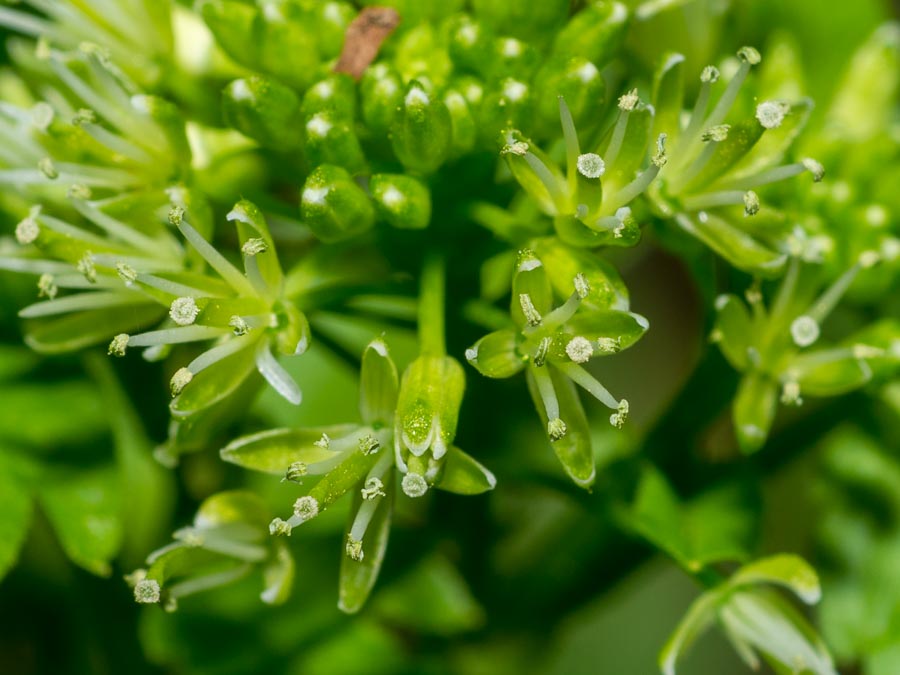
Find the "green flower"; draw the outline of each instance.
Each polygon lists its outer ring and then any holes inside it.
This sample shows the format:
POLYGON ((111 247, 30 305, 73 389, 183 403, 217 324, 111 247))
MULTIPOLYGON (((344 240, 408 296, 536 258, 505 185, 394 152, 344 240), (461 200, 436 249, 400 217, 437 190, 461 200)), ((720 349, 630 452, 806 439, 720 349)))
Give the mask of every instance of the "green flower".
POLYGON ((515 327, 496 331, 482 338, 466 352, 466 359, 483 375, 494 378, 506 378, 525 370, 530 392, 558 457, 573 480, 585 488, 594 483, 595 471, 587 421, 575 391, 575 383, 612 410, 609 423, 618 428, 623 426, 629 411, 629 401, 616 399, 584 366, 591 358, 611 355, 629 347, 642 337, 649 324, 644 317, 621 309, 597 308, 591 304, 597 296, 593 295, 589 276, 580 272, 572 274, 567 301, 554 308, 554 286, 542 261, 531 250, 522 250, 519 256, 512 287, 511 318, 515 327))
POLYGON ((648 134, 653 118, 652 109, 640 102, 635 89, 620 97, 618 117, 612 133, 595 152, 582 153, 572 116, 564 100, 559 98, 559 111, 566 149, 566 175, 562 174, 556 164, 539 149, 515 131, 505 131, 505 145, 501 152, 515 178, 543 213, 553 218, 557 234, 566 243, 583 246, 620 245, 630 246, 637 242, 640 232, 628 205, 646 190, 667 162, 665 133, 658 136, 649 166, 644 168, 648 134))
POLYGON ((744 374, 733 407, 735 429, 741 449, 745 452, 755 452, 763 446, 773 422, 779 398, 785 405, 801 405, 805 396, 835 396, 855 389, 867 383, 873 374, 869 361, 885 356, 882 348, 851 340, 847 346, 818 347, 822 325, 860 271, 878 262, 877 254, 870 252, 863 255, 857 263, 817 297, 812 296, 812 286, 798 258, 792 260, 768 310, 764 306, 761 292, 755 285, 746 294, 751 310, 735 295, 721 295, 716 301, 717 317, 711 339, 716 342, 731 365, 744 374))
MULTIPOLYGON (((347 612, 356 612, 362 607, 378 576, 387 544, 397 484, 408 497, 422 497, 430 485, 459 494, 477 494, 494 488, 495 480, 490 472, 467 454, 455 447, 445 447, 440 463, 431 462, 427 471, 415 473, 415 455, 404 460, 399 436, 408 433, 402 421, 404 394, 398 380, 397 370, 382 339, 376 339, 369 344, 362 356, 360 391, 360 411, 363 423, 308 429, 275 429, 239 438, 221 450, 223 460, 246 468, 282 476, 284 480, 302 484, 315 481, 314 486, 295 500, 292 515, 286 519, 277 518, 270 523, 270 534, 277 536, 291 536, 297 527, 316 517, 345 495, 352 494, 353 502, 345 543, 346 556, 341 565, 339 608, 347 612)), ((409 387, 406 374, 403 387, 409 387)))
POLYGON ((759 52, 750 46, 739 49, 735 72, 716 99, 714 92, 720 79, 720 70, 714 66, 704 68, 700 77, 700 89, 690 114, 684 117, 684 58, 678 54, 668 55, 659 67, 654 80, 655 133, 665 133, 668 139, 671 159, 660 171, 659 179, 651 193, 652 201, 661 214, 672 219, 684 230, 697 238, 735 266, 752 273, 772 277, 781 273, 787 258, 787 238, 792 232, 783 213, 765 204, 756 190, 803 173, 811 173, 814 181, 821 181, 825 170, 815 159, 806 158, 795 162, 782 163, 794 140, 803 128, 812 108, 812 101, 761 100, 755 105, 754 113, 746 119, 732 120, 732 109, 752 68, 762 61, 759 52))

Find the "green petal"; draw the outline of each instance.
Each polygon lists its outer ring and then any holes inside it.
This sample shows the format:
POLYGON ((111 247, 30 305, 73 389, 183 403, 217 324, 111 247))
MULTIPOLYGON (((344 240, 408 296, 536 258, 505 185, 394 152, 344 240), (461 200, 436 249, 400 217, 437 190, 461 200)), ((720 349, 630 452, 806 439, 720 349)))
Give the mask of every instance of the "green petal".
POLYGON ((629 306, 628 291, 616 268, 595 253, 568 246, 553 237, 534 240, 531 245, 543 263, 554 292, 558 298, 564 299, 572 294, 574 279, 578 274, 583 274, 589 286, 589 292, 582 302, 582 306, 589 308, 627 310, 629 306))
POLYGON ((733 406, 734 425, 741 451, 749 454, 760 450, 765 442, 773 422, 777 405, 777 385, 766 376, 758 373, 750 373, 741 380, 733 406))
POLYGON ((732 366, 739 371, 743 371, 749 366, 748 349, 752 346, 754 339, 752 322, 746 306, 736 295, 723 295, 716 299, 716 308, 717 312, 714 330, 717 342, 723 354, 732 366))
POLYGON ((289 599, 293 584, 295 573, 295 565, 294 560, 289 550, 283 543, 279 542, 272 560, 263 569, 265 588, 261 595, 263 602, 270 605, 281 605, 289 599))
POLYGON ((397 406, 399 385, 397 368, 390 356, 386 343, 380 339, 376 339, 367 346, 362 357, 360 389, 360 412, 366 424, 378 426, 387 426, 391 424, 397 406))
POLYGON ((179 395, 170 402, 170 413, 176 417, 186 417, 207 409, 231 396, 256 370, 255 343, 251 343, 242 349, 196 374, 179 395))
MULTIPOLYGON (((560 416, 567 426, 567 433, 560 439, 550 443, 567 473, 578 486, 588 489, 594 484, 596 474, 589 426, 582 406, 572 382, 552 367, 548 367, 559 404, 560 416)), ((534 378, 529 369, 526 373, 529 391, 542 422, 543 427, 546 431, 549 421, 534 378)))
MULTIPOLYGON (((393 507, 393 487, 390 480, 385 482, 387 496, 381 498, 374 515, 367 528, 363 541, 364 559, 358 562, 345 555, 341 558, 338 608, 345 613, 354 614, 360 610, 368 598, 380 572, 389 538, 393 507)), ((351 509, 351 523, 363 501, 358 490, 354 496, 354 503, 351 509)))
POLYGON ((468 454, 454 446, 448 451, 441 475, 435 486, 440 489, 460 495, 476 495, 492 490, 496 485, 496 478, 489 470, 468 454))
POLYGON ((509 329, 493 332, 483 337, 471 348, 466 351, 466 357, 469 363, 483 375, 493 378, 504 378, 513 376, 524 368, 526 360, 516 350, 518 332, 509 329))
POLYGON ((305 429, 274 429, 241 437, 233 441, 220 450, 220 456, 225 461, 249 469, 283 476, 291 464, 298 461, 309 464, 325 460, 335 455, 333 451, 315 445, 325 433, 329 438, 340 438, 353 432, 357 428, 354 424, 305 429))
POLYGON ((616 342, 616 351, 626 349, 631 346, 642 337, 649 327, 649 323, 646 318, 638 314, 615 310, 598 310, 591 312, 581 312, 566 324, 566 330, 595 342, 599 339, 610 339, 616 342))
POLYGON ((816 352, 809 352, 795 358, 787 368, 788 372, 795 376, 803 394, 823 397, 840 395, 861 387, 871 379, 872 371, 866 361, 849 355, 843 358, 823 363, 808 363, 816 358, 816 352))
MULTIPOLYGON (((265 242, 267 249, 253 256, 254 261, 267 285, 274 292, 280 292, 283 281, 283 272, 276 252, 275 245, 265 218, 259 208, 247 199, 237 202, 231 211, 226 215, 227 220, 236 224, 240 244, 245 244, 250 238, 259 238, 265 242)), ((248 257, 245 253, 244 258, 245 269, 248 265, 248 257)))
POLYGON ((684 94, 684 68, 685 58, 682 54, 670 53, 663 57, 654 77, 652 98, 655 111, 655 116, 652 137, 656 137, 661 133, 666 133, 670 147, 675 147, 680 131, 680 120, 683 108, 684 94))
POLYGON ((673 634, 666 643, 659 656, 658 663, 664 675, 676 675, 676 663, 680 655, 703 633, 708 629, 715 619, 715 610, 722 594, 714 591, 705 593, 693 603, 673 634))
POLYGON ((682 228, 695 236, 737 268, 766 278, 771 278, 779 275, 787 262, 786 254, 769 249, 745 232, 724 219, 706 212, 703 217, 681 217, 678 221, 682 228))
POLYGON ((55 354, 82 349, 93 345, 108 343, 113 336, 122 333, 135 333, 160 320, 165 313, 165 308, 155 304, 136 304, 129 307, 114 307, 91 311, 87 311, 47 321, 36 321, 28 324, 25 341, 32 349, 42 353, 55 354))
POLYGON ((751 150, 763 135, 764 127, 755 119, 741 121, 731 126, 727 136, 723 141, 715 143, 715 149, 710 159, 697 176, 692 179, 685 188, 685 192, 690 192, 696 189, 701 189, 721 181, 731 180, 730 172, 751 150))
POLYGON ((818 576, 813 568, 804 560, 798 556, 790 554, 778 554, 749 563, 738 570, 729 580, 728 586, 734 588, 765 583, 783 586, 794 593, 807 604, 815 604, 821 598, 821 589, 818 576))
POLYGON ((523 296, 527 295, 535 309, 541 317, 550 312, 553 307, 553 298, 550 283, 543 263, 530 251, 524 251, 520 253, 513 279, 511 306, 511 314, 517 325, 524 326, 529 324, 529 317, 525 316, 523 309, 523 296))

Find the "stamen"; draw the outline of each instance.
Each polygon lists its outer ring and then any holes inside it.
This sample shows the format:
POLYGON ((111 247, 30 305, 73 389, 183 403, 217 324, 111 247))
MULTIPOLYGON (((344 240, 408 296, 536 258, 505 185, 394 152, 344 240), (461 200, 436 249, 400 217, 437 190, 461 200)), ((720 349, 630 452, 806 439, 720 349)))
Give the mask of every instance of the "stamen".
POLYGON ((606 388, 581 366, 570 362, 562 362, 555 365, 574 382, 586 390, 598 400, 609 408, 617 409, 620 404, 609 392, 606 388))

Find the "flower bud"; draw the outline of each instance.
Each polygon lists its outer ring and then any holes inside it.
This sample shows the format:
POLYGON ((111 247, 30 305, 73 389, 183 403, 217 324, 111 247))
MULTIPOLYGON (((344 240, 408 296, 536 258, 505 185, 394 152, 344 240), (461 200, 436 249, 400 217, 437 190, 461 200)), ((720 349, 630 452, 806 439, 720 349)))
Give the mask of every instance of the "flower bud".
POLYGON ((306 180, 301 196, 301 214, 303 219, 317 237, 326 242, 335 242, 355 236, 371 228, 375 220, 375 209, 366 193, 353 181, 350 175, 345 169, 331 165, 321 165, 306 180))
POLYGON ((599 70, 591 61, 579 56, 562 56, 548 60, 537 73, 534 85, 534 90, 540 93, 536 101, 537 112, 542 131, 556 132, 559 124, 559 110, 558 97, 563 96, 570 111, 576 127, 591 127, 596 120, 596 110, 605 102, 606 90, 605 82, 599 70))
POLYGON ((403 98, 403 82, 399 73, 387 64, 379 63, 367 69, 363 75, 360 84, 360 91, 362 111, 362 117, 366 127, 375 141, 387 136, 397 110, 401 106, 403 98))
POLYGON ((264 146, 283 151, 298 146, 302 137, 299 109, 300 101, 291 89, 275 81, 258 76, 233 80, 223 91, 222 112, 226 123, 264 146))
POLYGON ((304 119, 308 120, 314 115, 325 112, 330 113, 334 119, 339 119, 351 122, 355 118, 356 100, 356 88, 352 79, 348 74, 333 74, 310 87, 304 94, 301 107, 301 111, 304 119))
POLYGON ((494 38, 493 31, 484 22, 474 19, 470 15, 461 14, 450 18, 444 26, 448 51, 458 69, 479 73, 491 57, 491 52, 494 38))
POLYGON ((607 63, 618 48, 625 36, 629 16, 627 8, 620 2, 604 2, 590 5, 581 11, 574 14, 565 26, 558 32, 554 41, 553 55, 580 56, 600 67, 607 63))
POLYGON ((325 111, 313 115, 306 120, 305 127, 306 138, 304 147, 306 156, 312 165, 329 164, 340 166, 354 173, 363 171, 366 165, 366 160, 358 139, 349 121, 337 116, 337 112, 325 111))
POLYGON ((393 121, 392 128, 392 146, 399 161, 410 171, 427 174, 439 168, 448 157, 452 138, 452 123, 449 110, 442 100, 430 93, 417 81, 412 81, 408 88, 393 121))
POLYGON ((464 371, 455 359, 445 356, 421 356, 410 364, 403 376, 399 394, 396 419, 401 443, 415 456, 421 456, 430 448, 434 459, 441 459, 455 438, 459 411, 465 385, 464 371))
POLYGON ((394 227, 405 229, 423 229, 429 225, 431 214, 431 201, 429 188, 416 178, 399 174, 376 174, 371 177, 369 186, 378 214, 394 227))

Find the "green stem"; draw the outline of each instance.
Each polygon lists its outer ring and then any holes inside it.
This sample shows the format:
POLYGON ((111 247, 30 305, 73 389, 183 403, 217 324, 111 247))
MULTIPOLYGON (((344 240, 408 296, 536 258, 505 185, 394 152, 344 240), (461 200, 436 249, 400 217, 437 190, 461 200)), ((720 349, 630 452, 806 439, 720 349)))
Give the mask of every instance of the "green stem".
POLYGON ((444 328, 444 318, 445 266, 442 258, 434 253, 426 257, 422 274, 419 304, 419 333, 420 347, 422 355, 443 356, 446 352, 444 328))

